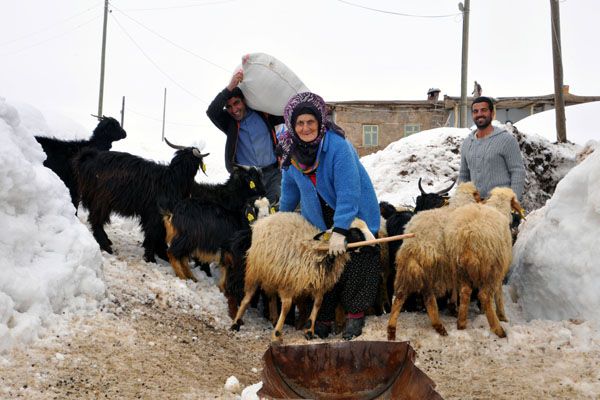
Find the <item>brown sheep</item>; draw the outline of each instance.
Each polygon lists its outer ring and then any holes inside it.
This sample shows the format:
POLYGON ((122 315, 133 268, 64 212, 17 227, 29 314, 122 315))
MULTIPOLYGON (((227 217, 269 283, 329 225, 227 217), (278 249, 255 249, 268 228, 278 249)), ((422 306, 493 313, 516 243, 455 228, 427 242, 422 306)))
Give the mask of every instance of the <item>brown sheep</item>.
POLYGON ((458 186, 447 207, 419 212, 413 217, 406 226, 405 233, 415 233, 415 238, 406 239, 396 254, 395 259, 396 265, 395 296, 388 324, 388 340, 395 340, 397 320, 402 307, 408 296, 414 293, 421 293, 431 322, 435 330, 442 335, 448 335, 440 320, 436 298, 444 296, 449 292, 453 293, 453 300, 455 300, 456 274, 447 258, 444 245, 445 241, 444 230, 452 211, 463 205, 480 201, 479 193, 471 182, 466 182, 458 186))
MULTIPOLYGON (((245 294, 234 320, 231 330, 238 330, 243 323, 241 319, 259 285, 269 295, 278 294, 281 300, 281 311, 272 335, 272 341, 282 341, 281 333, 285 318, 291 306, 293 299, 309 295, 315 300, 310 316, 310 328, 304 331, 308 339, 314 337, 315 321, 325 293, 332 289, 339 279, 350 256, 347 252, 332 259, 328 256, 326 251, 318 250, 319 246, 323 245, 323 239, 313 240, 321 232, 298 213, 280 212, 256 221, 252 226, 252 244, 247 253, 245 285, 245 294)), ((355 220, 352 227, 359 227, 367 239, 374 239, 363 221, 355 220)))
POLYGON ((502 293, 502 281, 508 271, 512 258, 512 241, 510 229, 511 209, 521 212, 521 207, 513 191, 509 188, 498 187, 492 190, 489 197, 484 204, 468 205, 460 208, 453 212, 445 230, 445 235, 448 239, 446 245, 449 258, 456 269, 460 297, 457 328, 466 329, 468 310, 472 288, 479 288, 478 296, 482 308, 485 312, 490 328, 496 335, 502 338, 507 336, 498 319, 507 321, 505 314, 502 293), (492 306, 492 297, 496 304, 496 312, 492 306))

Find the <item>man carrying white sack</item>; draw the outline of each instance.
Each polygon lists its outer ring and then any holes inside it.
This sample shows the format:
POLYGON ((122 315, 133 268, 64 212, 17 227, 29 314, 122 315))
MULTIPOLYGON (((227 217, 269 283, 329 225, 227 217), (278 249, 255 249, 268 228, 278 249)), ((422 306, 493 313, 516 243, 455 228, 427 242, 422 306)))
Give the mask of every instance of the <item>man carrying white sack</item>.
POLYGON ((274 126, 283 123, 283 116, 274 116, 254 110, 247 106, 242 92, 238 86, 244 77, 241 69, 234 73, 228 85, 216 96, 207 109, 207 114, 213 124, 227 135, 225 150, 225 167, 231 173, 234 164, 259 167, 262 171, 263 177, 263 183, 267 192, 267 197, 272 204, 280 198, 281 176, 275 152, 277 140, 274 126))

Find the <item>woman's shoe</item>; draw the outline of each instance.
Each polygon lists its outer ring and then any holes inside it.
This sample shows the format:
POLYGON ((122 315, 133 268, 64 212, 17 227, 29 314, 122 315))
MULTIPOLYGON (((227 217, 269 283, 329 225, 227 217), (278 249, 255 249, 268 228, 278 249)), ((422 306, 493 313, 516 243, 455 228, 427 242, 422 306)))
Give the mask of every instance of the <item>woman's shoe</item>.
POLYGON ((350 340, 361 335, 362 333, 362 329, 364 325, 364 316, 359 318, 353 318, 347 319, 346 326, 343 333, 342 337, 346 340, 350 340))

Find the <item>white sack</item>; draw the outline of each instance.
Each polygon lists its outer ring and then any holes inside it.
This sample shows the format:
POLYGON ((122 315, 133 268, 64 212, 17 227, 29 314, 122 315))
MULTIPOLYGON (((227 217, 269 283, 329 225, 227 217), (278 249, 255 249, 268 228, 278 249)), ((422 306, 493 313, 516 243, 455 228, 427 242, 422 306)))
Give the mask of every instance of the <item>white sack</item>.
POLYGON ((243 56, 242 60, 242 67, 244 74, 243 81, 238 85, 242 91, 246 100, 246 104, 253 109, 275 115, 283 115, 284 108, 290 98, 297 93, 310 91, 295 74, 283 63, 270 55, 263 53, 254 53, 243 56))

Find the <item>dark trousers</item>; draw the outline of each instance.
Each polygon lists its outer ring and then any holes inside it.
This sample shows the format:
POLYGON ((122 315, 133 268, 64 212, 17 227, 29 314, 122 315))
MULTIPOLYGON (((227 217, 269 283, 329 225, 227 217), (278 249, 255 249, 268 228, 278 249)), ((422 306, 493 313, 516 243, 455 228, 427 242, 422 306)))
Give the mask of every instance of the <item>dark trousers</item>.
POLYGON ((376 246, 364 246, 358 251, 351 252, 351 257, 345 267, 340 279, 331 291, 325 294, 321 308, 316 320, 330 321, 335 319, 335 310, 338 303, 341 303, 345 313, 357 313, 366 311, 369 307, 373 305, 376 299, 381 270, 379 248, 376 246))

